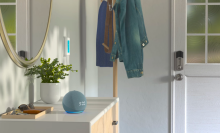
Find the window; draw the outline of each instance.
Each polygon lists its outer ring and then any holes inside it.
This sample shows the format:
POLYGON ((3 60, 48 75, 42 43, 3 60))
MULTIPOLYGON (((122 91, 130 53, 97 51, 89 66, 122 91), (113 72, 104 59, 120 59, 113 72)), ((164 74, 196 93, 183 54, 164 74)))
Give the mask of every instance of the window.
POLYGON ((4 22, 6 29, 7 32, 12 45, 15 51, 16 51, 16 0, 0 0, 0 5, 1 9, 4 22))
POLYGON ((187 63, 220 63, 220 0, 187 0, 187 63))

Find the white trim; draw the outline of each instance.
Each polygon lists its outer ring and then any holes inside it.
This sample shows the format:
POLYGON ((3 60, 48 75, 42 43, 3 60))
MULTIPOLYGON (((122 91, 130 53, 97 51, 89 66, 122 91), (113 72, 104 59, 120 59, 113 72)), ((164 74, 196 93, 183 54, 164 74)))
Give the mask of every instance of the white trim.
POLYGON ((208 64, 204 63, 187 63, 186 66, 188 65, 188 66, 192 65, 203 66, 210 66, 208 65, 214 66, 212 65, 220 66, 220 63, 206 63, 208 64))
POLYGON ((206 0, 205 11, 205 63, 209 62, 208 61, 208 0, 206 0))
POLYGON ((220 36, 220 34, 218 33, 206 33, 208 34, 204 33, 188 33, 187 36, 220 36))
POLYGON ((175 0, 172 0, 171 3, 171 131, 169 132, 174 133, 175 129, 175 96, 174 83, 173 79, 174 81, 174 54, 173 50, 174 52, 175 34, 175 0))
MULTIPOLYGON (((188 15, 187 17, 188 13, 187 15, 188 11, 188 8, 187 1, 184 2, 186 3, 185 10, 185 17, 184 15, 185 19, 185 51, 184 55, 185 57, 184 61, 185 63, 184 64, 188 63, 187 62, 188 55, 187 54, 188 50, 187 49, 187 35, 188 27, 187 29, 188 24, 187 21, 188 17, 187 19, 188 15)), ((187 132, 187 125, 186 127, 187 123, 187 119, 186 115, 187 111, 187 107, 185 103, 187 103, 187 99, 186 95, 185 94, 184 100, 185 101, 184 106, 184 133, 187 132)), ((185 92, 184 93, 186 94, 187 93, 187 89, 185 89, 186 85, 186 82, 184 82, 184 88, 185 92)), ((184 78, 186 81, 187 78, 184 74, 184 78)))
POLYGON ((187 5, 220 5, 220 3, 210 3, 206 2, 208 3, 187 3, 187 5))
POLYGON ((32 58, 30 56, 31 51, 30 50, 31 45, 30 47, 30 1, 28 0, 26 0, 26 5, 27 11, 26 18, 27 22, 26 35, 26 43, 27 57, 28 59, 32 58))
POLYGON ((15 3, 0 3, 0 5, 16 5, 16 1, 15 3))
MULTIPOLYGON (((172 52, 178 51, 180 50, 184 52, 184 59, 187 58, 186 53, 187 53, 186 48, 186 41, 187 33, 186 35, 187 27, 187 22, 186 18, 187 14, 186 10, 187 8, 187 1, 185 0, 172 0, 174 1, 173 10, 173 26, 171 27, 174 27, 173 30, 172 38, 171 38, 173 41, 171 48, 172 52)), ((172 114, 173 124, 172 122, 173 129, 172 133, 185 133, 186 131, 186 125, 185 121, 186 117, 185 110, 185 104, 186 100, 184 96, 185 96, 185 84, 186 78, 185 75, 181 82, 174 80, 172 80, 172 108, 173 116, 172 114), (175 87, 178 86, 178 88, 175 87)), ((173 71, 175 70, 171 68, 173 73, 173 78, 175 74, 180 74, 184 75, 184 71, 173 71)), ((186 61, 184 61, 183 63, 185 66, 186 61)), ((175 58, 171 59, 174 60, 174 59, 175 58)), ((173 63, 172 66, 174 65, 173 63)))
POLYGON ((16 36, 16 33, 8 33, 8 36, 16 36))
MULTIPOLYGON (((188 15, 187 17, 188 9, 187 0, 186 0, 185 4, 186 3, 185 9, 186 13, 185 14, 185 38, 186 42, 185 40, 185 46, 184 51, 185 49, 184 58, 185 56, 184 64, 188 63, 187 62, 188 55, 187 54, 188 50, 187 52, 187 40, 188 26, 187 28, 188 24, 187 20, 188 18, 187 19, 188 15)), ((174 45, 175 45, 175 44, 174 43, 174 45)))

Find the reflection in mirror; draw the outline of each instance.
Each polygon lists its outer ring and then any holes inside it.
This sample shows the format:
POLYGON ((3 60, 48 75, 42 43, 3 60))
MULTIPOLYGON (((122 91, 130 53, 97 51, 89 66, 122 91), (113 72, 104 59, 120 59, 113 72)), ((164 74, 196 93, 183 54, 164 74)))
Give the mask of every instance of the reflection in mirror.
POLYGON ((4 43, 4 38, 2 38, 3 42, 5 46, 7 51, 14 62, 20 67, 29 66, 35 62, 40 55, 44 46, 47 35, 50 20, 52 0, 0 0, 0 6, 2 14, 2 16, 4 24, 0 24, 3 26, 3 31, 6 37, 5 38, 6 43, 5 41, 4 43), (29 60, 33 58, 35 60, 26 65, 24 64, 29 62, 24 62, 20 59, 24 59, 26 58, 29 60), (20 62, 14 60, 17 56, 17 60, 21 60, 22 64, 21 62, 19 66, 16 62, 20 62), (6 46, 6 45, 10 45, 11 46, 6 46), (8 47, 10 50, 6 48, 8 47), (11 42, 6 42, 9 41, 11 42), (12 53, 9 52, 11 51, 12 53), (16 53, 17 55, 14 54, 16 53))
POLYGON ((30 23, 31 21, 30 28, 31 26, 30 35, 30 42, 31 46, 30 49, 31 53, 31 57, 29 58, 34 58, 38 53, 43 42, 47 28, 48 19, 50 6, 50 0, 31 0, 31 7, 30 5, 31 12, 30 23), (42 8, 39 8, 40 7, 42 8))
MULTIPOLYGON (((2 15, 4 20, 5 26, 7 32, 13 48, 14 48, 15 52, 16 50, 16 6, 14 5, 1 5, 0 8, 1 6, 2 15)), ((3 0, 1 1, 5 1, 7 0, 3 0)), ((6 3, 4 2, 4 4, 8 4, 6 3)), ((7 3, 10 4, 12 3, 7 3)))
POLYGON ((188 3, 205 3, 206 0, 187 0, 188 3))
POLYGON ((219 3, 220 1, 220 0, 208 0, 208 2, 213 3, 219 3))

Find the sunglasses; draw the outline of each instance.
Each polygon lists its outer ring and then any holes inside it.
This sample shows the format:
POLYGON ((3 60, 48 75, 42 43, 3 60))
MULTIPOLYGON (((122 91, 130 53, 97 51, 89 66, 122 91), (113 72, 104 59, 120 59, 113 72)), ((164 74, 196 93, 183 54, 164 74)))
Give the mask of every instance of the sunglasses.
POLYGON ((34 105, 31 103, 27 104, 29 105, 23 104, 18 107, 21 111, 32 109, 35 109, 34 105))

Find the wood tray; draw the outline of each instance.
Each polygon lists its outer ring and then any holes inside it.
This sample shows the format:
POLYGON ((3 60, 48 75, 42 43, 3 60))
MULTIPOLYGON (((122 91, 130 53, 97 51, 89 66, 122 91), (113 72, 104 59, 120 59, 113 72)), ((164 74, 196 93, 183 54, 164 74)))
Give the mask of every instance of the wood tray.
POLYGON ((6 113, 1 116, 2 119, 36 119, 44 115, 49 112, 53 111, 54 108, 52 107, 43 107, 35 106, 35 109, 46 109, 46 110, 41 112, 41 113, 36 114, 22 115, 10 115, 13 111, 6 113))

